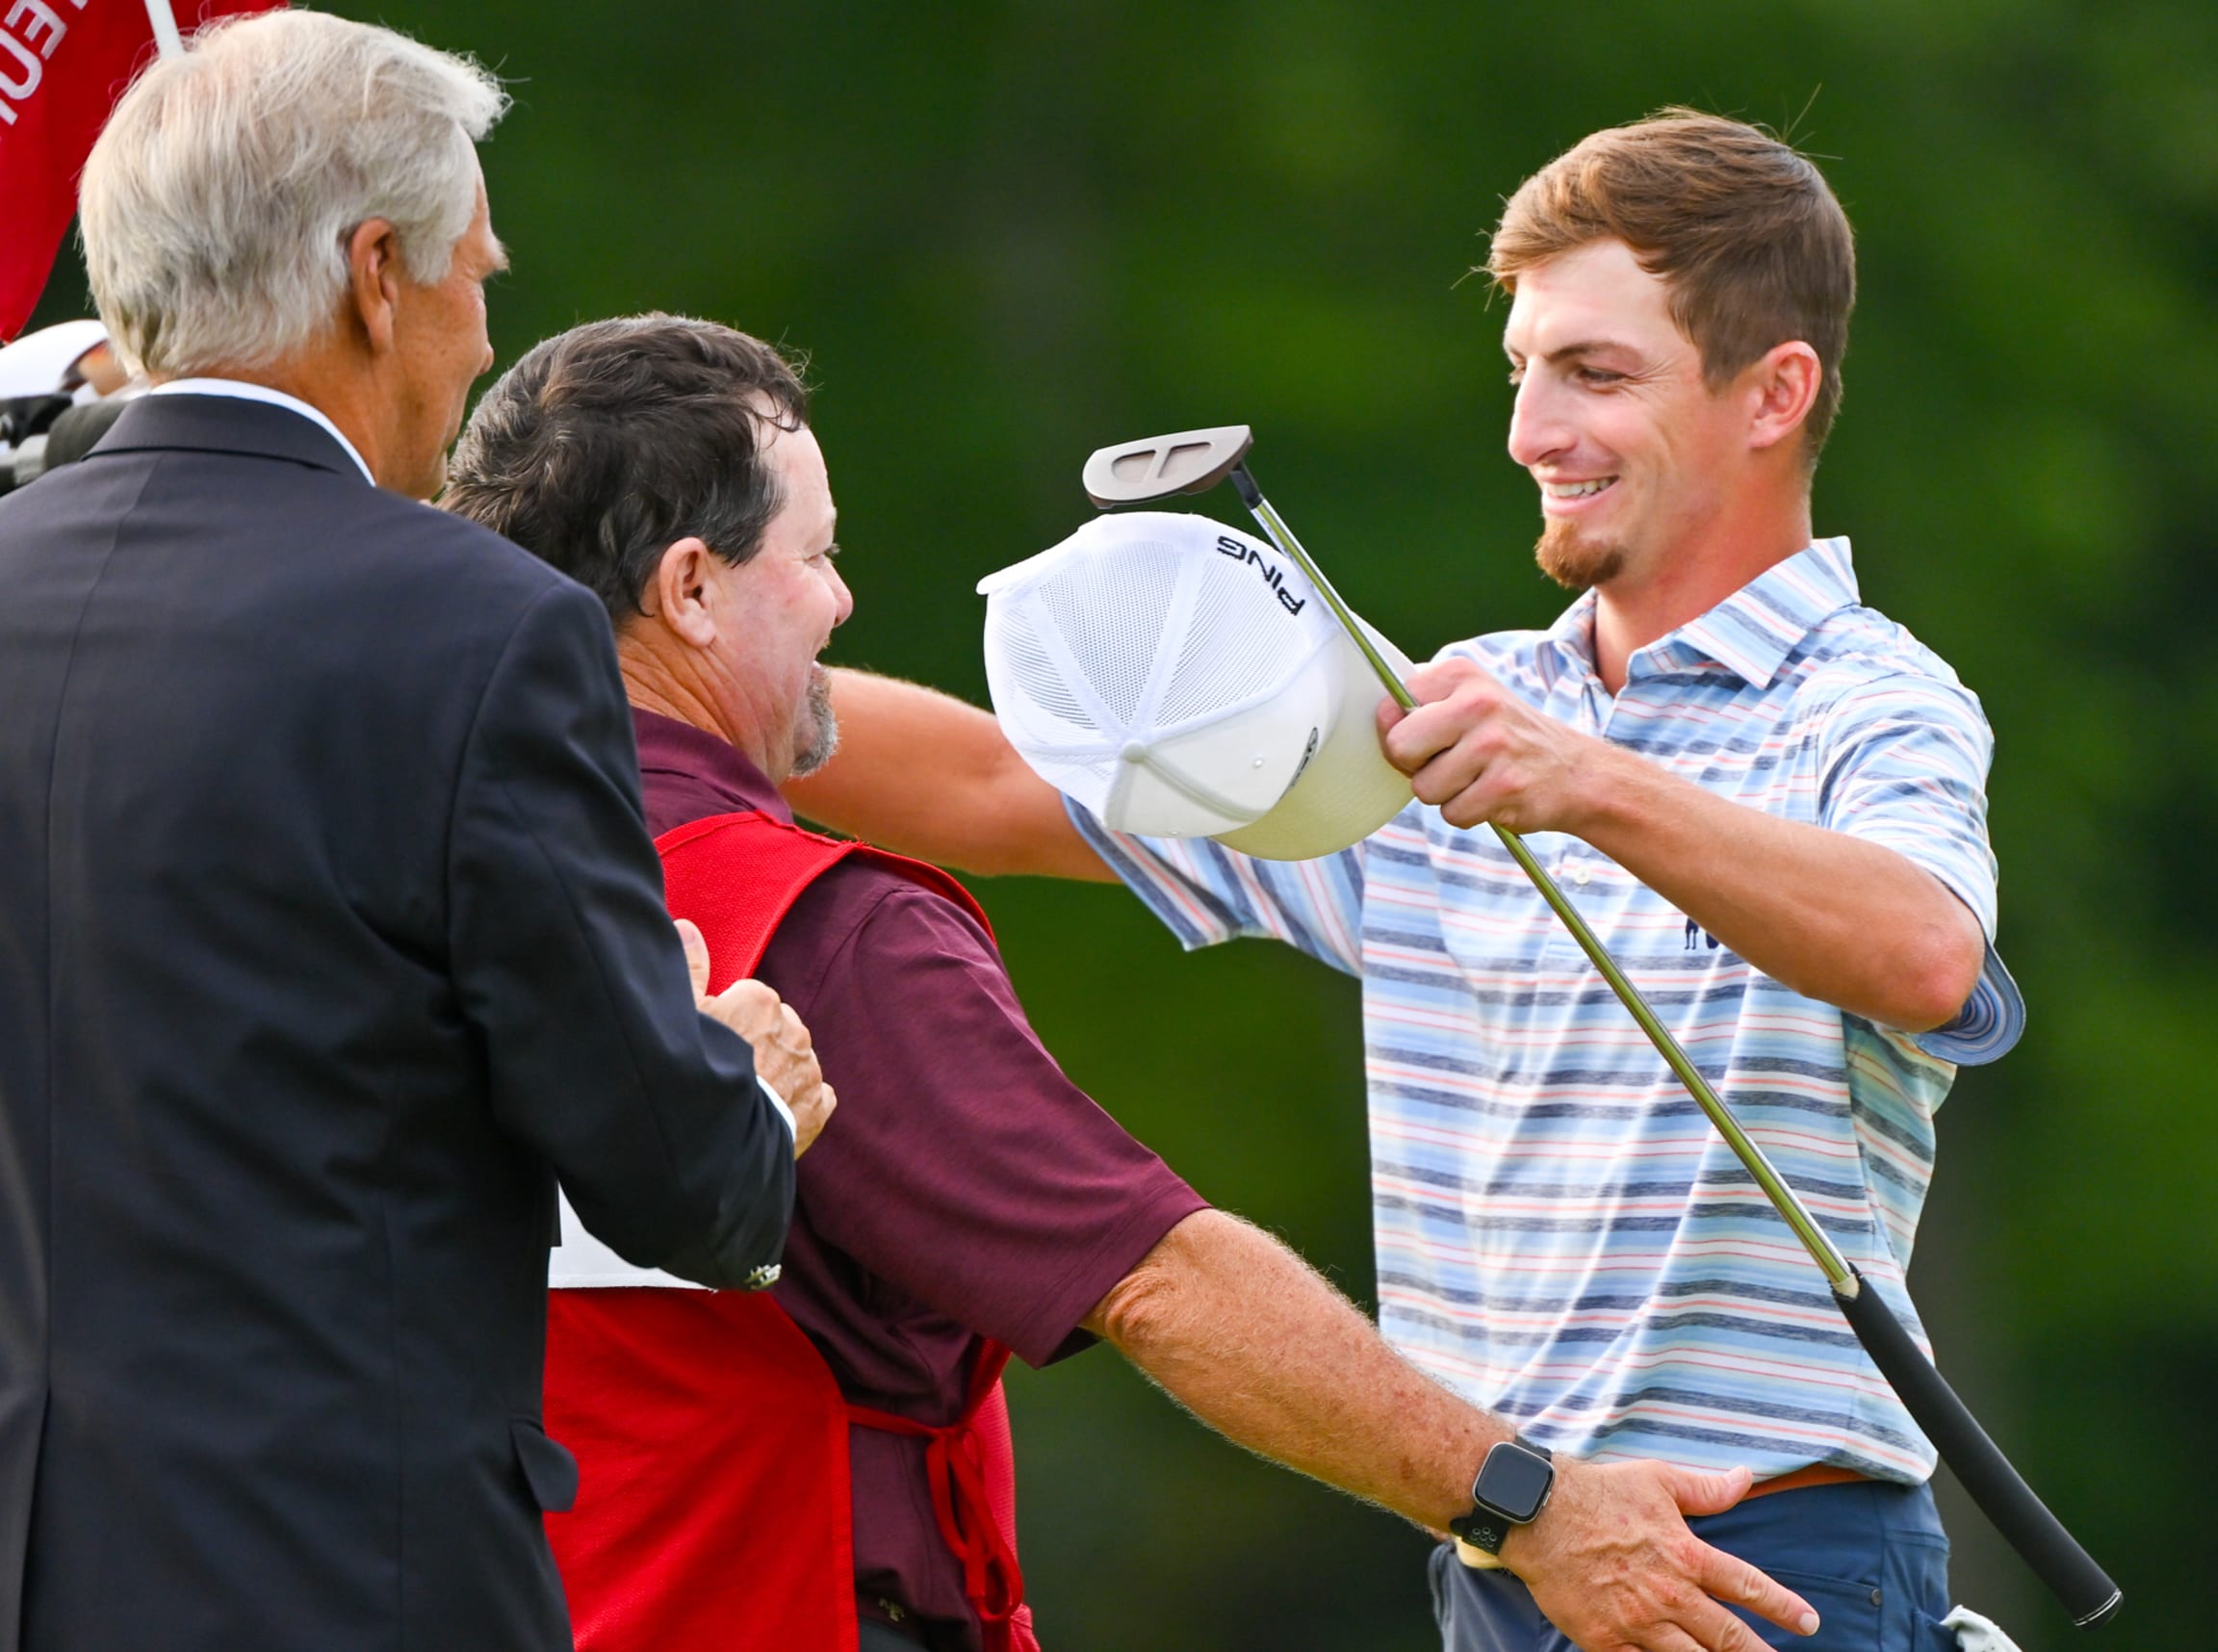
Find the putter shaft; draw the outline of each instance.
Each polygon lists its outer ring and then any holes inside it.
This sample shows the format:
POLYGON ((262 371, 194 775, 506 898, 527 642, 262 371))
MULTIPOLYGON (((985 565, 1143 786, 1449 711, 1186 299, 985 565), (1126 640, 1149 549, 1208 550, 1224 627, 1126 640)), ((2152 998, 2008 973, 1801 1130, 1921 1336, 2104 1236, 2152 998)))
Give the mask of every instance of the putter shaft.
MULTIPOLYGON (((1860 1278, 1731 1113, 1554 880, 1514 831, 1490 822, 1498 839, 1565 927, 1823 1273, 1836 1295, 1851 1301, 1860 1293, 1860 1278)), ((1262 495, 1243 463, 1232 469, 1228 478, 1274 544, 1300 568, 1339 624, 1368 660, 1388 694, 1406 710, 1417 707, 1413 696, 1286 524, 1262 495)))

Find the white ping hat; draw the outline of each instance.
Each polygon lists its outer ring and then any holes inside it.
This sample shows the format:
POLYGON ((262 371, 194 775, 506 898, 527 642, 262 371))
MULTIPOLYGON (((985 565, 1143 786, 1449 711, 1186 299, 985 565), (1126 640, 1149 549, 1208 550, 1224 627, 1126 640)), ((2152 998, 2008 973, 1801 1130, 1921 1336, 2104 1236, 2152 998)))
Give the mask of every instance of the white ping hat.
MULTIPOLYGON (((1115 830, 1143 836, 1209 837, 1259 858, 1301 861, 1333 853, 1366 838, 1411 801, 1409 780, 1387 764, 1377 740, 1376 709, 1384 695, 1376 674, 1298 569, 1272 547, 1199 514, 1130 512, 1095 518, 1056 547, 988 577, 976 588, 988 598, 984 647, 991 696, 1004 734, 1034 771, 1115 830)), ((1367 625, 1371 641, 1400 672, 1409 670, 1408 658, 1367 625)))

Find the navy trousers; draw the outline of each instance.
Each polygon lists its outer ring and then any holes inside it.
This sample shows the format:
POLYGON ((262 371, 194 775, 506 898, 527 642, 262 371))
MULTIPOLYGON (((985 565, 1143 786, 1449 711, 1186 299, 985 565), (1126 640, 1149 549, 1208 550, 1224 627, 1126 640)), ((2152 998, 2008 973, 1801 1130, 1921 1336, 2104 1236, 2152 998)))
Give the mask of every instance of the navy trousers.
MULTIPOLYGON (((1947 1573, 1948 1546, 1928 1487, 1859 1482, 1783 1491, 1744 1502, 1722 1514, 1692 1518, 1689 1526, 1704 1540, 1753 1564, 1810 1603, 1822 1621, 1817 1636, 1805 1638, 1741 1613, 1768 1646, 1814 1652, 1957 1652, 1957 1639, 1938 1622, 1949 1611, 1947 1573)), ((1574 1645, 1542 1616, 1524 1585, 1507 1571, 1464 1567, 1445 1543, 1430 1558, 1432 1596, 1445 1652, 1575 1652, 1574 1645)))

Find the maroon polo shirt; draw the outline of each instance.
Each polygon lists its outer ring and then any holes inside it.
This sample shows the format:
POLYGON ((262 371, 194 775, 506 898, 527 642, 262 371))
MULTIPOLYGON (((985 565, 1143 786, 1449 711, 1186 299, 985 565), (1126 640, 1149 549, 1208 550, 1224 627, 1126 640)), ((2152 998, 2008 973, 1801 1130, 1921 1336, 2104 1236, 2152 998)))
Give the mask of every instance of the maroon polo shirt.
MULTIPOLYGON (((823 1355, 847 1399, 938 1426, 958 1418, 981 1337, 996 1338, 1036 1368, 1092 1345, 1078 1323, 1175 1224, 1206 1203, 1065 1076, 1031 1030, 990 937, 967 912, 888 869, 849 858, 825 872, 791 907, 756 971, 808 1024, 838 1108, 799 1166, 797 1205, 775 1297, 823 1355)), ((977 1648, 980 1634, 931 1510, 922 1440, 857 1427, 850 1434, 858 1602, 941 1646, 977 1648)), ((656 837, 701 817, 752 809, 790 822, 790 812, 762 773, 722 738, 674 719, 633 709, 648 823, 656 837)))

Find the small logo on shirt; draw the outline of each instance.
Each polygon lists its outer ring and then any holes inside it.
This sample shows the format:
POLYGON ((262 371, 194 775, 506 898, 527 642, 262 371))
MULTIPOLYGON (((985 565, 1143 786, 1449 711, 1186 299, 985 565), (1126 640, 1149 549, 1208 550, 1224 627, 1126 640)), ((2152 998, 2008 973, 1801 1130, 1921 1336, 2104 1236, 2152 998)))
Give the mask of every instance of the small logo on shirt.
POLYGON ((1687 918, 1685 933, 1685 950, 1696 950, 1699 943, 1711 950, 1719 950, 1720 942, 1698 925, 1692 918, 1687 918))

